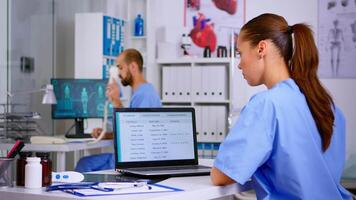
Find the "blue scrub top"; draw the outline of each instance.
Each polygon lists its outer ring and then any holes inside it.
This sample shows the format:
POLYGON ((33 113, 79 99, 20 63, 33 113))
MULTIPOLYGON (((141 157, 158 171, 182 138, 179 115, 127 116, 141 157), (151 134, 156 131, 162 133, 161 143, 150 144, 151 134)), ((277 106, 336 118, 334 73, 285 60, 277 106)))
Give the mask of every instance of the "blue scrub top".
POLYGON ((131 98, 130 104, 130 108, 136 108, 155 107, 161 107, 161 103, 160 98, 158 94, 152 84, 148 83, 143 83, 145 84, 141 84, 134 92, 131 98))
POLYGON ((335 119, 332 139, 329 147, 326 152, 322 151, 321 138, 305 98, 292 78, 277 84, 269 90, 256 94, 242 110, 238 121, 230 131, 225 140, 221 145, 214 166, 238 183, 244 184, 251 178, 258 199, 301 199, 305 200, 328 199, 351 199, 350 194, 341 186, 340 181, 345 159, 345 120, 342 113, 337 107, 334 111, 335 119))
MULTIPOLYGON (((160 107, 162 106, 160 98, 153 85, 149 83, 144 83, 139 86, 133 93, 132 97, 131 98, 129 107, 132 108, 155 108, 160 107)), ((112 119, 111 117, 109 121, 108 119, 108 127, 112 127, 112 119)))

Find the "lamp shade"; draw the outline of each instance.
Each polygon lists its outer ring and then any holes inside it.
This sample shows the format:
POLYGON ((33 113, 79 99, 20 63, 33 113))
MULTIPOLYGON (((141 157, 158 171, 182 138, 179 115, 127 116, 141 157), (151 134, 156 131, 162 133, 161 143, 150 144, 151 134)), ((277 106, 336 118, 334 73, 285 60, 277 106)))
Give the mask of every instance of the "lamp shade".
POLYGON ((57 103, 55 95, 53 89, 53 85, 49 84, 47 84, 45 89, 45 93, 42 100, 42 104, 55 104, 57 103))

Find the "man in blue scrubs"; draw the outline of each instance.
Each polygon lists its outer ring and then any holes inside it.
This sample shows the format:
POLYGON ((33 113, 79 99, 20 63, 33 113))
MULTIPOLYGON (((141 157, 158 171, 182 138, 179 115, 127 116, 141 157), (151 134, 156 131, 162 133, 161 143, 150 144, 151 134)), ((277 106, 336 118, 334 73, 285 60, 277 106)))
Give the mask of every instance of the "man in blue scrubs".
MULTIPOLYGON (((129 86, 133 89, 133 94, 131 98, 129 107, 132 108, 159 107, 161 107, 161 103, 160 98, 153 85, 147 82, 144 77, 143 70, 143 60, 141 54, 137 50, 133 49, 127 49, 118 56, 116 60, 116 64, 119 69, 119 77, 123 86, 129 86)), ((107 88, 106 95, 112 103, 114 108, 119 108, 123 107, 120 97, 120 89, 117 83, 115 82, 111 84, 108 84, 107 88)), ((93 130, 92 135, 95 138, 99 136, 102 130, 101 128, 97 128, 93 130)), ((114 135, 110 132, 105 135, 105 139, 112 139, 114 135)))
MULTIPOLYGON (((133 89, 133 94, 130 101, 130 108, 159 107, 161 107, 161 103, 160 98, 158 94, 152 84, 148 83, 145 79, 143 73, 143 59, 141 54, 137 50, 133 49, 127 49, 117 57, 116 62, 117 66, 119 69, 119 77, 123 86, 129 86, 133 89)), ((89 156, 82 158, 78 163, 75 170, 81 172, 93 171, 107 169, 111 169, 115 167, 115 162, 113 153, 104 153, 106 154, 101 154, 89 156)), ((124 107, 120 99, 120 89, 117 82, 113 82, 115 83, 108 84, 106 94, 109 99, 112 103, 113 107, 117 108, 124 107)), ((103 130, 100 128, 95 128, 92 133, 92 136, 97 138, 103 130)), ((113 139, 113 132, 106 132, 104 138, 107 139, 113 139)))
POLYGON ((342 113, 334 104, 330 96, 320 83, 317 77, 318 57, 317 49, 310 28, 304 24, 296 24, 290 27, 282 16, 271 14, 263 14, 253 19, 243 26, 237 41, 238 52, 240 56, 239 67, 249 85, 254 86, 264 84, 269 89, 254 95, 242 110, 238 121, 230 131, 225 140, 221 145, 211 173, 212 182, 216 185, 226 185, 236 182, 242 185, 251 180, 258 199, 279 200, 291 200, 295 199, 312 200, 324 200, 351 199, 349 192, 344 189, 340 182, 345 160, 345 120, 342 113))

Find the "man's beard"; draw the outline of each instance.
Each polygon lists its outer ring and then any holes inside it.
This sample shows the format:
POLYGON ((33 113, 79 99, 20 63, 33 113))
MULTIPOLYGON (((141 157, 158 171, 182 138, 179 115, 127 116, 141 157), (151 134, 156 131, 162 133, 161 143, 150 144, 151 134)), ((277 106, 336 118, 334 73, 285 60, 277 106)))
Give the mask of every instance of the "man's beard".
POLYGON ((128 72, 126 78, 123 78, 121 75, 120 77, 122 85, 125 86, 132 85, 133 80, 132 75, 130 72, 128 72))

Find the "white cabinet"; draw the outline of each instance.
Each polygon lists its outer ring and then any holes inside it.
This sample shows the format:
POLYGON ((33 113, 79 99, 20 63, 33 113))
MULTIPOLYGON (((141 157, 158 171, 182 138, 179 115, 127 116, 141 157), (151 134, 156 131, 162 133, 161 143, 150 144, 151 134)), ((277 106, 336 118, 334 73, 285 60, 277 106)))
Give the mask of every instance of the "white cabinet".
POLYGON ((161 68, 161 95, 163 106, 191 106, 195 108, 196 114, 196 123, 197 137, 199 144, 199 153, 209 154, 205 157, 213 157, 218 147, 218 144, 223 141, 228 131, 228 115, 231 105, 231 68, 232 62, 231 58, 194 58, 185 57, 176 59, 159 59, 156 61, 161 68))
POLYGON ((125 24, 124 20, 104 15, 103 13, 77 13, 75 16, 75 69, 74 67, 75 74, 75 78, 99 78, 106 79, 109 75, 109 68, 115 65, 115 57, 123 51, 124 47, 125 24))
MULTIPOLYGON (((126 30, 125 32, 126 25, 125 20, 105 15, 102 13, 77 13, 75 16, 75 57, 74 78, 84 78, 109 79, 109 67, 116 67, 115 58, 125 49, 125 40, 126 30)), ((125 101, 130 98, 131 94, 130 88, 121 86, 123 92, 123 96, 125 101)))
POLYGON ((196 118, 196 126, 198 145, 198 153, 200 157, 209 158, 214 158, 221 142, 222 142, 228 131, 228 115, 232 104, 231 99, 231 95, 232 72, 231 67, 234 63, 231 58, 195 58, 184 57, 175 59, 160 59, 156 60, 161 69, 161 95, 163 106, 190 106, 195 108, 196 118))

